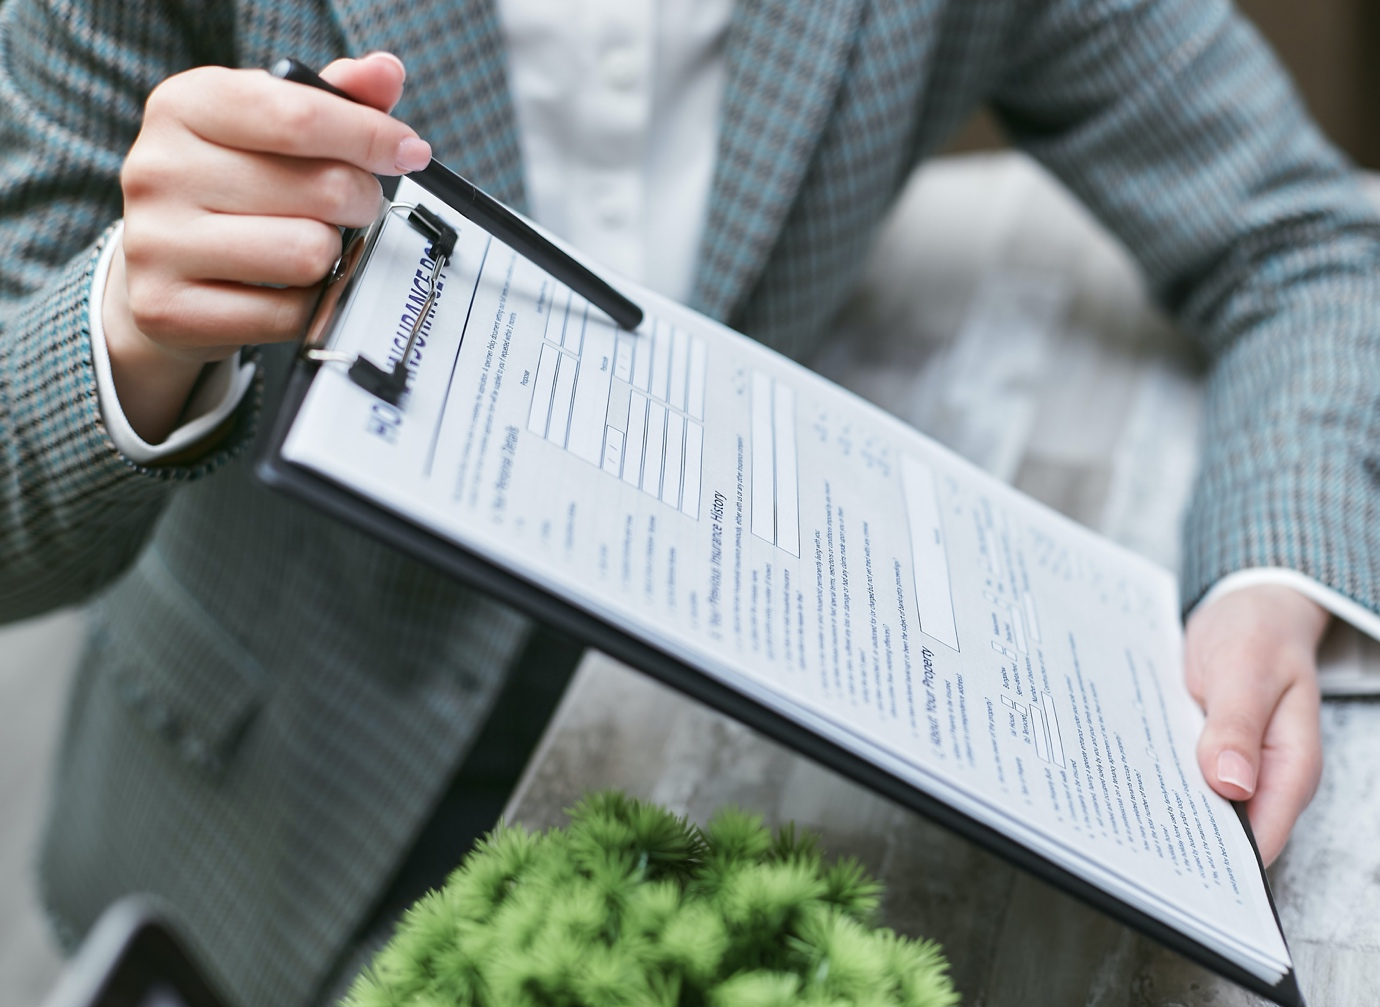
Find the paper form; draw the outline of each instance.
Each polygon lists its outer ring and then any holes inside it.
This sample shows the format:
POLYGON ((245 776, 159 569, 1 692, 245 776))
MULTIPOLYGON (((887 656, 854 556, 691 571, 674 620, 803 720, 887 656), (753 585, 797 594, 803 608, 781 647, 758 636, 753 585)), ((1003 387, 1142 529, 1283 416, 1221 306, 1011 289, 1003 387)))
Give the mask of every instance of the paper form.
MULTIPOLYGON (((398 199, 425 203, 458 227, 459 240, 432 319, 413 356, 411 392, 399 409, 383 404, 328 367, 314 381, 283 448, 284 456, 510 569, 868 759, 1274 983, 1290 964, 1246 838, 1230 806, 1206 787, 1193 754, 1202 717, 1182 685, 1178 605, 1172 576, 1020 495, 870 405, 736 333, 631 283, 620 284, 648 313, 638 333, 619 332, 589 304, 403 179, 398 199)), ((389 219, 368 274, 337 329, 333 348, 383 362, 405 342, 406 302, 425 242, 401 220, 389 219)))

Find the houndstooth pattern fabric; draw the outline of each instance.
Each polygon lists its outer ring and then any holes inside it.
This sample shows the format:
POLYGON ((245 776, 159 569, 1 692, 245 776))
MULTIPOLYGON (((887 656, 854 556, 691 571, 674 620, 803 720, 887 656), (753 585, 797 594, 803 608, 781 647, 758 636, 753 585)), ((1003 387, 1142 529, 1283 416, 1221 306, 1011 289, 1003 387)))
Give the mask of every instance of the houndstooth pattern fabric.
MULTIPOLYGON (((281 390, 290 350, 264 351, 261 385, 241 410, 229 441, 191 467, 140 468, 119 457, 101 423, 90 359, 87 294, 101 235, 121 210, 117 176, 149 90, 167 75, 204 62, 260 67, 287 53, 319 65, 338 55, 391 47, 408 62, 411 85, 400 111, 448 162, 507 201, 522 205, 522 171, 496 18, 490 0, 179 0, 4 0, 0 13, 0 618, 11 619, 103 592, 71 706, 43 859, 44 895, 57 922, 76 936, 115 894, 137 887, 167 899, 237 1004, 294 1005, 311 1001, 462 756, 527 628, 516 614, 254 485, 244 459, 281 390)), ((1054 170, 1137 255, 1156 294, 1212 358, 1203 470, 1186 530, 1185 604, 1226 573, 1252 566, 1291 566, 1380 611, 1380 225, 1253 32, 1220 0, 741 0, 730 29, 720 146, 694 295, 695 305, 792 356, 808 355, 852 286, 878 226, 913 167, 986 100, 1019 143, 1054 170)))

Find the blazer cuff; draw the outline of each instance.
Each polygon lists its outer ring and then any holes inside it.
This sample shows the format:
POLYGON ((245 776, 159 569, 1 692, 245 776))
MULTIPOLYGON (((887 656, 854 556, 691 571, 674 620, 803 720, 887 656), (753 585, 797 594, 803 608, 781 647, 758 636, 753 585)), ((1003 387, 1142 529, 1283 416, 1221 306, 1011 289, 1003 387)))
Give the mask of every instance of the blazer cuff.
POLYGON ((115 446, 124 457, 138 465, 159 465, 172 463, 196 455, 198 447, 209 450, 215 446, 213 435, 226 423, 253 384, 256 368, 253 362, 242 362, 238 353, 205 369, 183 415, 183 421, 160 444, 150 444, 135 432, 123 411, 114 382, 103 326, 102 306, 112 260, 120 245, 123 229, 122 220, 110 230, 93 272, 90 292, 88 321, 99 406, 106 429, 115 446))

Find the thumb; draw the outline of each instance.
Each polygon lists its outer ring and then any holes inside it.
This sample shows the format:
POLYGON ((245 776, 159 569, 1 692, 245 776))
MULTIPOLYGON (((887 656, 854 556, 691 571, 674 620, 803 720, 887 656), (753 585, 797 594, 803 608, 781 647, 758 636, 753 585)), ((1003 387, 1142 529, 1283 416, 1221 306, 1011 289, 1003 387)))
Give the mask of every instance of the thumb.
POLYGON ((401 98, 406 77, 405 65, 397 56, 387 52, 373 52, 359 59, 341 59, 334 61, 321 71, 320 76, 358 101, 385 112, 390 112, 401 98))
POLYGON ((1208 717, 1196 752, 1206 782, 1219 794, 1231 800, 1245 801, 1263 856, 1267 862, 1279 853, 1293 824, 1315 791, 1322 768, 1314 651, 1326 623, 1326 614, 1306 599, 1283 588, 1253 588, 1229 595, 1194 613, 1187 626, 1185 659, 1188 684, 1208 717))
POLYGON ((1260 772, 1262 747, 1266 731, 1283 692, 1271 682, 1261 680, 1268 676, 1269 664, 1249 652, 1252 648, 1247 644, 1216 649, 1209 655, 1187 653, 1186 658, 1191 662, 1203 661, 1206 665, 1201 674, 1203 688, 1200 697, 1207 719, 1197 747, 1198 760, 1205 779, 1214 790, 1230 800, 1247 801, 1255 794, 1260 772))

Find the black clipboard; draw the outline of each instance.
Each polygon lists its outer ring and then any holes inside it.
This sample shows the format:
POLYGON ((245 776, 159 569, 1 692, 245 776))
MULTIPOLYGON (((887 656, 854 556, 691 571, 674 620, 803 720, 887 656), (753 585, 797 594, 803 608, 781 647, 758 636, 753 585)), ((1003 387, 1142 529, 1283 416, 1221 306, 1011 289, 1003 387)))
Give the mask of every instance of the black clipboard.
MULTIPOLYGON (((1284 1007, 1305 1007, 1293 969, 1272 986, 1234 962, 1018 842, 781 713, 767 707, 648 642, 614 626, 575 601, 561 598, 512 570, 417 525, 322 476, 285 460, 281 452, 296 416, 320 367, 328 363, 353 363, 322 353, 337 312, 365 271, 385 211, 370 231, 348 233, 341 262, 323 289, 322 300, 288 380, 285 393, 256 459, 255 474, 262 483, 357 529, 467 585, 585 643, 950 830, 1198 964, 1284 1007)), ((1274 899, 1242 805, 1235 808, 1250 841, 1276 924, 1283 933, 1274 899)), ((448 206, 448 190, 422 175, 413 180, 448 206)))

